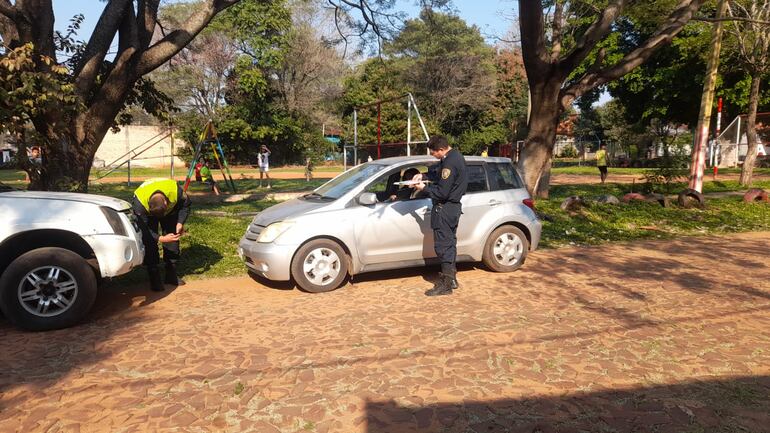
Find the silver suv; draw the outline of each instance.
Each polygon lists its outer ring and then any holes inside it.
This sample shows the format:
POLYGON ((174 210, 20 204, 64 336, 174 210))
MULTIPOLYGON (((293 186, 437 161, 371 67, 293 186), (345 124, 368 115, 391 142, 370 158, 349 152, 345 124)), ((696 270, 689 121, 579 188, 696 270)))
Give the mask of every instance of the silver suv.
MULTIPOLYGON (((428 156, 383 159, 357 166, 341 174, 309 194, 271 207, 256 215, 239 243, 238 252, 251 272, 271 280, 284 281, 292 279, 303 289, 310 292, 324 292, 338 288, 348 276, 373 271, 426 265, 438 262, 435 256, 430 221, 431 200, 395 185, 410 168, 425 173, 438 160, 428 156)), ((535 215, 533 203, 520 178, 507 158, 466 157, 468 172, 468 190, 462 201, 462 213, 457 232, 457 262, 481 261, 494 272, 509 272, 518 269, 525 261, 528 251, 537 247, 541 234, 541 224, 535 215)))

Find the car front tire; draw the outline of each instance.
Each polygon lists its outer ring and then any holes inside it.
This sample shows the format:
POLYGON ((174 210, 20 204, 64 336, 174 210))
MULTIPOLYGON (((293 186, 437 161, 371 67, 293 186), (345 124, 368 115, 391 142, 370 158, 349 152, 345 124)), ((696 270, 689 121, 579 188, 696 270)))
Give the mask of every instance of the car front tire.
POLYGON ((485 244, 482 260, 485 265, 494 272, 511 272, 520 268, 524 263, 526 259, 529 247, 528 239, 520 229, 511 225, 504 225, 494 230, 489 236, 485 244))
POLYGON ((80 321, 90 309, 96 299, 97 283, 94 273, 86 261, 79 255, 66 249, 50 247, 32 250, 15 259, 6 269, 0 278, 0 308, 10 322, 20 328, 32 331, 43 331, 69 327, 80 321))
POLYGON ((294 280, 302 290, 313 293, 318 293, 331 291, 339 287, 347 277, 348 271, 348 257, 344 250, 337 242, 327 239, 315 239, 302 246, 297 252, 292 260, 291 273, 294 280))

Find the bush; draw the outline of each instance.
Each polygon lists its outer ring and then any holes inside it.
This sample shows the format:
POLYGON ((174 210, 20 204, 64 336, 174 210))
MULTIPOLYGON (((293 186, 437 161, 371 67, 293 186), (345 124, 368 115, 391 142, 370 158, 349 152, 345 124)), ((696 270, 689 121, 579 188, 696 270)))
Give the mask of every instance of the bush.
POLYGON ((579 156, 578 151, 573 145, 568 145, 563 148, 560 157, 565 158, 575 158, 579 156))
POLYGON ((660 158, 655 161, 656 164, 655 168, 648 169, 643 174, 645 181, 643 186, 643 190, 648 193, 658 192, 671 193, 675 184, 684 180, 688 177, 688 157, 685 155, 674 155, 660 158))

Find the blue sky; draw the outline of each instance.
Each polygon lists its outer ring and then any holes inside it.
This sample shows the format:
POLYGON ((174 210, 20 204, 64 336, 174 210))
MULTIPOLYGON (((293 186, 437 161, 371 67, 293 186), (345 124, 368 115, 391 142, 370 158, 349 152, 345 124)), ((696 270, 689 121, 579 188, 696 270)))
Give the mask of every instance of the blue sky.
MULTIPOLYGON (((454 0, 455 9, 459 16, 466 20, 470 24, 475 24, 490 43, 495 43, 495 36, 503 37, 511 25, 513 15, 517 8, 517 2, 513 0, 454 0)), ((78 36, 79 39, 86 40, 92 31, 106 3, 94 0, 53 0, 56 17, 56 29, 63 31, 67 26, 70 18, 80 12, 86 17, 78 36)), ((414 0, 398 0, 396 5, 411 16, 416 16, 418 12, 414 0)))

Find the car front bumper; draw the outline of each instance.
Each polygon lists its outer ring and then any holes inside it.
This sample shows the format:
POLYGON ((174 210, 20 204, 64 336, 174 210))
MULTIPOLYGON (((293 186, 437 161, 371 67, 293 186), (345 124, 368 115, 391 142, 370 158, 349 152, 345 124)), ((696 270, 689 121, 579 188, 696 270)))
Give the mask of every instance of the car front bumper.
POLYGON ((142 264, 145 252, 144 246, 141 241, 133 237, 122 236, 118 235, 103 235, 88 235, 83 237, 93 250, 98 262, 100 272, 102 277, 113 277, 121 275, 142 264))
POLYGON ((286 281, 290 280, 290 270, 292 257, 297 247, 293 245, 278 245, 274 243, 262 243, 242 238, 239 244, 238 253, 241 258, 249 269, 255 273, 270 280, 277 281, 286 281))

